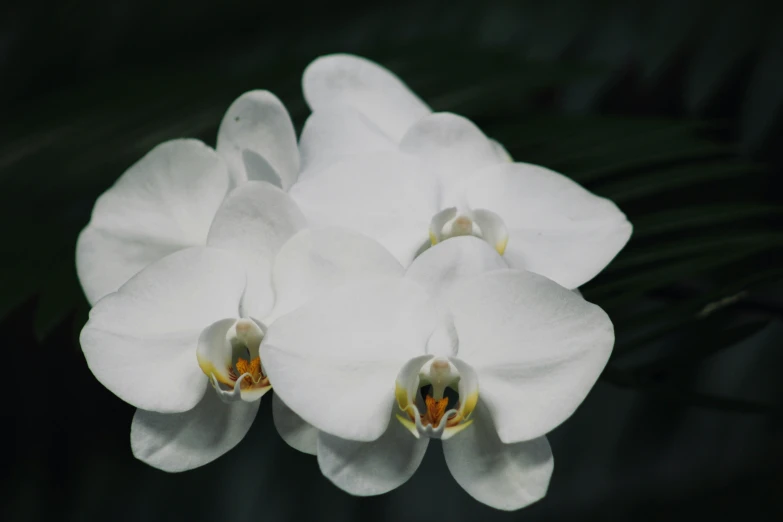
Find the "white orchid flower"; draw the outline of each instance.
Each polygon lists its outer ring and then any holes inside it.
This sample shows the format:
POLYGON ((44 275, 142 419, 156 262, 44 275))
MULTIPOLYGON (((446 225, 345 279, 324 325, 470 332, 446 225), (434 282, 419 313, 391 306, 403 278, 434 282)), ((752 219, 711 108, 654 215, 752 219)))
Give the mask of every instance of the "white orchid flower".
POLYGON ((371 61, 350 55, 333 55, 317 59, 306 69, 303 80, 305 97, 313 111, 299 139, 303 173, 290 192, 309 220, 325 225, 349 227, 378 239, 406 266, 426 247, 456 236, 470 235, 482 238, 505 257, 510 266, 537 272, 572 290, 593 278, 615 257, 629 239, 633 227, 612 201, 598 197, 564 176, 540 166, 513 162, 503 147, 485 136, 471 121, 451 113, 434 113, 393 74, 371 61))
POLYGON ((156 147, 131 167, 97 200, 89 223, 79 236, 76 253, 77 272, 88 300, 93 304, 102 297, 116 290, 132 276, 148 265, 174 252, 188 247, 205 245, 212 220, 229 190, 247 180, 267 181, 287 191, 299 174, 299 157, 294 128, 286 109, 276 97, 267 91, 252 91, 242 95, 230 106, 219 127, 216 151, 197 140, 184 139, 169 141, 156 147))
MULTIPOLYGON (((523 507, 545 496, 554 463, 545 434, 567 419, 587 395, 608 360, 614 341, 613 326, 604 311, 550 280, 525 270, 509 269, 500 254, 475 237, 461 237, 438 245, 420 255, 404 273, 399 266, 382 277, 344 285, 318 296, 271 325, 259 352, 275 385, 276 395, 316 430, 317 459, 322 472, 339 487, 355 495, 378 495, 402 485, 418 468, 431 438, 441 439, 446 462, 454 478, 473 498, 504 511, 523 507)), ((376 243, 368 238, 363 245, 357 241, 350 255, 355 259, 370 255, 378 263, 376 243)))
MULTIPOLYGON (((315 233, 305 228, 304 218, 286 193, 267 183, 250 181, 239 186, 229 194, 217 212, 204 247, 185 248, 151 264, 94 306, 81 335, 81 343, 88 365, 98 380, 119 397, 137 408, 131 428, 131 446, 136 457, 153 466, 168 471, 182 471, 208 463, 231 449, 244 437, 255 416, 260 399, 272 386, 259 352, 267 328, 276 317, 294 309, 319 293, 339 284, 347 277, 357 280, 380 271, 388 272, 388 254, 378 245, 379 256, 348 257, 356 241, 357 233, 325 230, 315 233)), ((307 439, 297 439, 303 423, 277 398, 274 405, 275 423, 293 446, 308 452, 307 439)))

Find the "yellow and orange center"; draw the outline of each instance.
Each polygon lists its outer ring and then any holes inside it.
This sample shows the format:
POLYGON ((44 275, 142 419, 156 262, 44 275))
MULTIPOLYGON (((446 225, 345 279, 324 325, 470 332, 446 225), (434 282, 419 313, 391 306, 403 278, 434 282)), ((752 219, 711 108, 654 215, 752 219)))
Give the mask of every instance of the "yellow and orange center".
MULTIPOLYGON (((439 426, 441 421, 447 410, 449 405, 449 401, 448 396, 438 400, 428 394, 425 398, 426 412, 420 415, 421 422, 423 426, 431 425, 435 427, 439 426)), ((462 417, 458 412, 446 419, 446 427, 451 427, 461 423, 462 417)), ((459 409, 459 402, 452 408, 459 409)), ((414 418, 409 411, 408 415, 413 421, 414 418)))
POLYGON ((427 395, 425 399, 426 409, 426 413, 420 417, 423 425, 431 424, 434 426, 438 426, 442 418, 446 411, 449 401, 447 397, 440 399, 434 399, 431 395, 427 395))
POLYGON ((260 357, 257 357, 249 361, 243 358, 238 358, 236 365, 236 371, 229 369, 229 375, 232 381, 236 381, 240 376, 245 375, 240 383, 240 389, 244 389, 252 387, 261 387, 269 385, 269 380, 262 371, 260 357))

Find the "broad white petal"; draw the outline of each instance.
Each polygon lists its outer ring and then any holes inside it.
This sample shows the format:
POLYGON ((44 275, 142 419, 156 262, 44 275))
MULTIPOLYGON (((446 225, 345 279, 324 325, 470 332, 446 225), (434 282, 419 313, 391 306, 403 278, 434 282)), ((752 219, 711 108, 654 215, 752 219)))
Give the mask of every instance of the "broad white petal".
POLYGON ((398 153, 375 153, 355 157, 334 164, 316 176, 302 180, 293 187, 290 193, 314 227, 334 226, 352 229, 371 237, 389 249, 404 266, 408 265, 418 250, 426 241, 431 218, 437 211, 438 189, 436 179, 421 170, 421 163, 409 156, 398 153))
POLYGON ((367 441, 377 439, 386 430, 393 401, 396 374, 408 359, 422 354, 440 312, 419 286, 400 277, 345 285, 276 320, 269 328, 260 349, 262 361, 277 394, 300 416, 318 429, 346 439, 367 441))
POLYGON ((406 278, 412 279, 426 288, 435 297, 450 288, 456 282, 494 270, 507 269, 508 265, 498 253, 483 240, 472 236, 462 236, 448 239, 428 249, 415 259, 406 272, 406 278))
POLYGON ((303 77, 303 88, 305 99, 313 112, 336 104, 351 105, 363 113, 379 128, 395 141, 399 142, 407 130, 420 118, 430 113, 429 107, 410 90, 397 76, 378 64, 364 58, 347 54, 334 54, 321 57, 312 62, 305 70, 303 77))
POLYGON ((492 415, 501 440, 508 443, 534 439, 550 431, 570 416, 589 392, 606 364, 614 342, 613 325, 603 310, 542 276, 526 271, 509 270, 491 272, 454 285, 444 299, 453 315, 459 338, 459 358, 473 366, 479 377, 480 399, 492 415))
POLYGON ((425 454, 429 441, 426 437, 416 438, 398 422, 392 419, 381 437, 371 442, 361 442, 342 439, 322 432, 318 436, 317 458, 322 473, 339 488, 353 495, 362 496, 378 495, 391 491, 406 482, 417 470, 425 454))
POLYGON ((199 367, 196 356, 199 335, 204 328, 222 318, 237 316, 241 296, 245 286, 244 268, 227 252, 201 247, 177 252, 151 265, 132 278, 116 292, 99 301, 91 311, 89 320, 81 333, 80 342, 89 367, 99 381, 126 402, 146 410, 165 412, 179 412, 191 409, 201 398, 207 385, 207 378, 199 367))
POLYGON ((486 411, 479 402, 473 424, 452 438, 443 441, 443 450, 447 465, 458 484, 475 499, 493 508, 504 510, 516 510, 532 504, 545 496, 553 470, 554 462, 550 447, 544 436, 529 441, 507 444, 501 442, 486 411))
POLYGON ((314 427, 305 421, 285 404, 276 393, 273 397, 272 409, 274 424, 281 438, 289 445, 299 451, 313 455, 317 454, 317 442, 319 431, 314 427))
POLYGON ((191 410, 179 413, 166 414, 146 411, 141 409, 136 411, 131 427, 131 447, 135 457, 154 467, 169 472, 181 472, 202 466, 218 458, 236 446, 248 431, 256 415, 260 401, 250 403, 239 401, 228 404, 222 401, 209 389, 201 401, 191 410))
MULTIPOLYGON (((499 160, 495 148, 486 136, 470 120, 452 113, 433 113, 422 118, 406 133, 400 144, 400 150, 414 155, 424 160, 427 170, 437 175, 443 185, 446 195, 452 190, 458 182, 487 166, 498 164, 499 160)), ((457 201, 442 201, 442 207, 460 203, 457 201)))
POLYGON ((505 254, 510 265, 539 273, 568 288, 576 288, 593 278, 616 256, 631 236, 632 226, 614 203, 607 199, 596 196, 563 175, 538 166, 514 162, 491 167, 466 180, 461 189, 470 207, 490 209, 501 217, 508 228, 509 238, 505 254))
POLYGON ((289 238, 306 225, 306 220, 297 206, 287 193, 267 183, 261 182, 247 182, 234 189, 226 198, 216 215, 209 232, 207 243, 209 246, 228 250, 234 253, 245 265, 248 275, 248 285, 243 301, 243 316, 264 317, 271 311, 274 300, 271 279, 271 271, 275 256, 289 238))
POLYGON ((352 155, 397 150, 397 144, 376 127, 366 116, 352 106, 333 105, 320 109, 309 116, 302 131, 299 145, 302 164, 302 178, 316 174, 322 169, 337 161, 352 155))
POLYGON ((76 264, 78 276, 89 301, 93 304, 102 297, 116 290, 132 276, 148 265, 180 249, 205 244, 210 224, 229 187, 229 178, 225 165, 213 149, 196 140, 174 140, 159 145, 127 170, 96 202, 90 222, 79 236, 76 251, 76 264))
MULTIPOLYGON (((297 179, 299 172, 299 155, 294 127, 289 115, 283 104, 274 94, 264 90, 255 90, 243 94, 232 103, 221 122, 217 138, 217 151, 226 161, 235 184, 251 179, 264 180, 255 177, 258 171, 254 169, 246 171, 243 151, 251 151, 251 157, 257 156, 266 160, 280 178, 283 189, 287 190, 297 179)), ((251 163, 258 160, 251 158, 251 163)))
POLYGON ((285 244, 275 259, 272 276, 276 300, 272 318, 266 318, 269 324, 276 318, 295 309, 304 303, 342 284, 350 282, 355 283, 382 276, 403 276, 403 268, 389 251, 369 237, 347 229, 327 228, 318 230, 309 229, 300 231, 285 244))

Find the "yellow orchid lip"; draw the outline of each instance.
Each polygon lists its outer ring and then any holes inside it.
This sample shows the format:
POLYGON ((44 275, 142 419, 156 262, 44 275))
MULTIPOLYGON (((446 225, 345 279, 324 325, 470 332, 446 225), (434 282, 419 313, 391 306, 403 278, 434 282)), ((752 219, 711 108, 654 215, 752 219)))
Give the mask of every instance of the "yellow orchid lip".
POLYGON ((202 370, 210 379, 216 392, 225 400, 237 400, 254 401, 271 388, 271 383, 264 370, 259 354, 259 348, 265 334, 265 327, 253 319, 242 319, 226 319, 216 322, 201 333, 197 355, 197 360, 202 370))
MULTIPOLYGON (((443 395, 447 387, 454 391, 454 385, 459 382, 461 376, 453 371, 454 367, 446 358, 435 358, 421 368, 420 376, 411 387, 407 387, 398 379, 395 384, 395 398, 401 413, 396 414, 397 420, 418 439, 422 434, 431 437, 447 439, 467 428, 473 422, 470 417, 476 406, 478 399, 478 389, 473 380, 473 387, 464 398, 447 394, 443 395), (420 389, 424 391, 423 384, 428 390, 421 403, 417 405, 416 397, 420 389)), ((465 368, 464 362, 459 366, 465 368)))

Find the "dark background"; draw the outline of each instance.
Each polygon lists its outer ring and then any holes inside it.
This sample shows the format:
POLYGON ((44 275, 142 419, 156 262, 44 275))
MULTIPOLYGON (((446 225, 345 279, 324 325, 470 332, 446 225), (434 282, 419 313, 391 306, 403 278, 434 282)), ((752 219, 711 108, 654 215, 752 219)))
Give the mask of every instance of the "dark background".
POLYGON ((29 1, 0 7, 0 352, 3 370, 0 519, 56 521, 127 520, 333 521, 504 520, 783 520, 783 323, 783 208, 781 204, 783 144, 783 2, 690 1, 394 2, 252 2, 132 1, 64 2, 29 1), (158 141, 191 135, 212 144, 221 115, 236 96, 252 88, 271 89, 287 104, 299 129, 307 114, 299 84, 302 68, 318 55, 337 51, 363 54, 394 70, 435 109, 463 113, 504 144, 517 160, 543 164, 616 201, 636 227, 632 241, 605 272, 582 289, 586 297, 607 309, 618 331, 615 353, 601 380, 576 414, 550 435, 556 466, 548 497, 517 513, 497 512, 470 499, 451 478, 435 443, 414 479, 389 495, 365 499, 349 497, 320 476, 315 460, 286 447, 274 431, 268 399, 247 439, 225 457, 196 471, 172 475, 145 466, 130 455, 129 430, 133 409, 101 387, 88 371, 76 339, 89 311, 74 274, 74 244, 97 196, 158 141))

